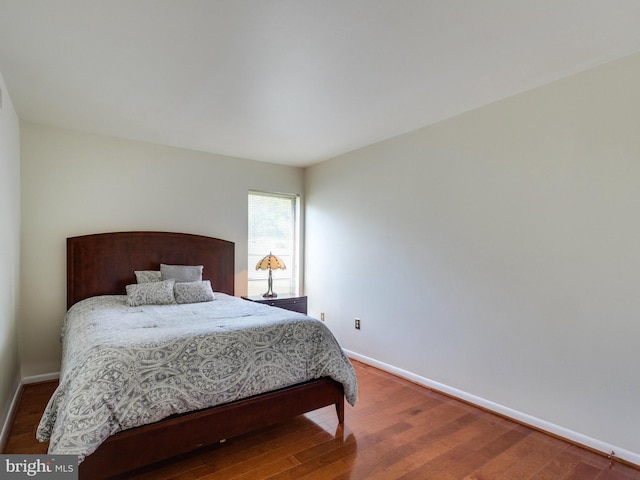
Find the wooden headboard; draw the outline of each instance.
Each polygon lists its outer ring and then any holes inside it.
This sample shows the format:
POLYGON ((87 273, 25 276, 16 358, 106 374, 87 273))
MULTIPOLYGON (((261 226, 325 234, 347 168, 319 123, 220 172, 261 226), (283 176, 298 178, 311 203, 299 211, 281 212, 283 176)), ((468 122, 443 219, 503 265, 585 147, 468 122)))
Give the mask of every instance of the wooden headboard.
POLYGON ((234 242, 198 235, 162 232, 115 232, 89 235, 67 238, 67 309, 79 301, 92 296, 111 294, 126 294, 125 286, 136 282, 134 270, 159 270, 160 263, 182 265, 204 265, 203 278, 211 281, 213 290, 234 295, 234 242))

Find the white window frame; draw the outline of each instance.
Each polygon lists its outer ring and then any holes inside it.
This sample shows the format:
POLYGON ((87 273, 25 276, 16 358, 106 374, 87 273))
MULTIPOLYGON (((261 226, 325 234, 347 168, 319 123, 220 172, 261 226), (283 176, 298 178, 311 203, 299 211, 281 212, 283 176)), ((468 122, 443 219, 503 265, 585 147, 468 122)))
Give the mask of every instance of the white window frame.
POLYGON ((247 261, 247 291, 249 296, 259 296, 267 291, 267 284, 268 272, 255 269, 257 262, 262 258, 270 253, 281 258, 285 262, 286 270, 273 270, 274 286, 273 291, 280 296, 300 296, 300 195, 252 190, 248 191, 248 235, 247 250, 248 254, 247 261), (252 239, 251 218, 250 213, 252 195, 266 198, 271 197, 275 199, 286 199, 291 201, 293 223, 292 228, 292 248, 290 252, 285 251, 277 245, 257 244, 256 239, 252 239), (288 280, 288 287, 283 287, 283 280, 288 280))

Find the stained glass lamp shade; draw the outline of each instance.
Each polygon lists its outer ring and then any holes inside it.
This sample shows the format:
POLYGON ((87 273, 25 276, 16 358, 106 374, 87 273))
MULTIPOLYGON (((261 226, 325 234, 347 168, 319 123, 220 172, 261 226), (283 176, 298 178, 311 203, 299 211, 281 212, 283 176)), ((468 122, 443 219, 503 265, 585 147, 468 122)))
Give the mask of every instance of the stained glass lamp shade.
POLYGON ((276 256, 270 254, 262 258, 256 265, 256 270, 268 270, 268 291, 262 296, 265 298, 273 298, 277 297, 277 294, 273 292, 273 287, 272 270, 282 269, 286 269, 286 266, 282 260, 276 256))

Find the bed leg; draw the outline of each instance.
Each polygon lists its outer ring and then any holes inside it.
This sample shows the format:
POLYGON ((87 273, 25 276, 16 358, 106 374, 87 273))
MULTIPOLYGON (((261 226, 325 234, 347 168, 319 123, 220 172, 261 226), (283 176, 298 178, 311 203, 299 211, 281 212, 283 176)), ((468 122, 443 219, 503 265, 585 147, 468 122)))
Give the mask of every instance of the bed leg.
POLYGON ((338 418, 339 424, 343 424, 344 422, 344 397, 342 397, 340 401, 335 404, 337 416, 338 418))

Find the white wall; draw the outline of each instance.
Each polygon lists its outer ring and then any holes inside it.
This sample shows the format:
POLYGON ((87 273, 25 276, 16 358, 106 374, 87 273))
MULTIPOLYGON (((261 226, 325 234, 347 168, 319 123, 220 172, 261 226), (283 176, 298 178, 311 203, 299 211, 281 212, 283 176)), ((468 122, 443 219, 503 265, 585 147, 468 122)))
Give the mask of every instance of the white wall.
POLYGON ((637 464, 640 459, 640 376, 640 293, 640 55, 633 56, 311 167, 306 172, 306 244, 305 285, 311 314, 323 313, 345 349, 375 361, 445 385, 616 448, 637 464), (362 318, 362 330, 353 329, 355 316, 362 318))
MULTIPOLYGON (((18 341, 19 262, 20 256, 20 155, 19 122, 8 91, 0 74, 0 89, 2 97, 2 107, 0 111, 0 430, 4 430, 5 425, 13 397, 20 380, 20 371, 18 341)), ((0 448, 2 443, 3 438, 0 438, 0 448)))
POLYGON ((249 189, 302 194, 304 172, 300 169, 88 134, 23 122, 21 126, 22 158, 22 209, 23 215, 21 329, 23 370, 25 377, 59 371, 60 364, 60 344, 58 340, 66 303, 66 237, 102 232, 138 230, 173 231, 207 235, 234 241, 236 245, 236 295, 246 294, 247 232, 247 194, 249 189))

